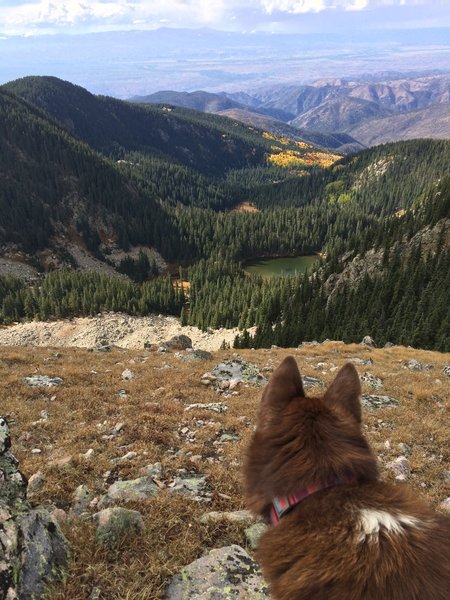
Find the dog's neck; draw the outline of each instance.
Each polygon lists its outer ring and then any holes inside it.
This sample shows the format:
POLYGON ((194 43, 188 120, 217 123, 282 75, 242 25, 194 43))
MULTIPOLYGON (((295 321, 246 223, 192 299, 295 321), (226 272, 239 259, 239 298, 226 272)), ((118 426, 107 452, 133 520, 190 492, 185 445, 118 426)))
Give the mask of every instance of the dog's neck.
POLYGON ((356 480, 355 476, 333 477, 329 479, 303 488, 299 488, 289 495, 283 496, 276 496, 273 500, 270 510, 270 521, 272 525, 276 525, 281 519, 303 500, 312 495, 322 490, 339 485, 350 484, 354 484, 356 480))

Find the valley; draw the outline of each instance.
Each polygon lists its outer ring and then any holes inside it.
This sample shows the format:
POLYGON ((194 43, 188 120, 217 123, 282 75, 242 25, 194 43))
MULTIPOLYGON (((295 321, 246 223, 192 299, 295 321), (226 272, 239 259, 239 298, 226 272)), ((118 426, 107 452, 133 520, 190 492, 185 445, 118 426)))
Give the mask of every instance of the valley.
MULTIPOLYGON (((335 519, 321 521, 328 494, 336 494, 347 537, 354 532, 359 561, 392 541, 423 547, 413 510, 395 516, 374 492, 365 509, 365 487, 376 479, 411 488, 414 501, 421 497, 438 513, 450 514, 450 74, 450 15, 441 2, 368 0, 225 2, 76 1, 8 0, 0 9, 0 600, 185 600, 204 599, 267 600, 278 592, 260 570, 258 544, 268 525, 251 513, 243 479, 250 440, 260 423, 251 495, 260 488, 262 515, 302 482, 311 502, 300 527, 320 524, 315 537, 331 555, 342 551, 335 519), (263 388, 286 356, 292 365, 263 388), (352 489, 324 490, 322 482, 351 483, 352 489), (291 411, 299 401, 311 407, 294 420, 291 411), (263 437, 272 437, 275 450, 267 452, 263 437), (364 458, 366 441, 374 452, 373 460, 364 458), (276 466, 273 481, 263 455, 276 466), (314 432, 308 445, 303 425, 314 432), (328 389, 344 365, 343 378, 328 389)), ((306 596, 335 596, 340 577, 354 591, 344 568, 318 576, 324 553, 299 542, 299 564, 285 570, 286 598, 293 600, 299 577, 309 581, 306 596)), ((360 561, 368 597, 395 596, 407 574, 396 545, 393 574, 369 587, 370 561, 360 561)), ((352 556, 342 556, 336 564, 351 568, 352 556)), ((416 598, 427 595, 427 572, 416 598)))
POLYGON ((380 346, 387 342, 409 344, 442 351, 450 348, 448 264, 449 258, 450 142, 446 140, 415 140, 378 146, 343 156, 305 141, 267 132, 222 116, 171 105, 140 105, 94 95, 74 84, 49 77, 29 77, 0 87, 1 145, 0 236, 4 273, 0 280, 0 320, 6 324, 25 319, 52 319, 93 316, 103 312, 123 312, 137 317, 159 312, 179 318, 181 325, 207 329, 240 329, 233 342, 238 347, 294 346, 305 340, 341 339, 356 342, 369 332, 380 346), (255 257, 292 257, 309 255, 323 253, 312 275, 298 273, 288 277, 267 278, 245 272, 245 262, 255 257), (23 279, 11 276, 11 264, 23 264, 23 279), (172 276, 189 283, 189 288, 172 285, 172 276), (39 276, 29 279, 30 268, 39 276))

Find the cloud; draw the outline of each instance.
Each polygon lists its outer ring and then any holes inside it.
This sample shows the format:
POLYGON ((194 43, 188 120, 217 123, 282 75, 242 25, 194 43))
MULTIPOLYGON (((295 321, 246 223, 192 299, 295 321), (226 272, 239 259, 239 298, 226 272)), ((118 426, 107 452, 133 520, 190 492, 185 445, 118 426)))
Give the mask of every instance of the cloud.
POLYGON ((408 6, 419 6, 432 5, 436 6, 443 5, 443 0, 261 0, 261 4, 265 11, 270 14, 277 12, 293 14, 298 14, 312 12, 320 12, 326 10, 330 10, 341 9, 349 11, 362 10, 369 8, 408 6))
POLYGON ((258 29, 271 22, 275 23, 286 18, 299 19, 308 13, 312 15, 342 13, 358 13, 366 9, 376 9, 408 7, 433 7, 443 6, 443 0, 9 0, 1 2, 0 10, 0 32, 10 34, 95 31, 114 29, 151 28, 161 27, 161 23, 176 27, 214 27, 219 29, 254 28, 258 29))

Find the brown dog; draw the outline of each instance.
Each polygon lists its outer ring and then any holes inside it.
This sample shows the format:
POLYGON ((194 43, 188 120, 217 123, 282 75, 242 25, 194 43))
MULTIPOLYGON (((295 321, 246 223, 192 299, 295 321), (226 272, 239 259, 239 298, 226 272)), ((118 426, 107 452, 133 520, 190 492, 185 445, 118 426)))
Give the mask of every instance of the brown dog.
POLYGON ((450 600, 450 519, 431 510, 412 493, 403 487, 379 481, 376 459, 361 432, 360 382, 355 368, 349 363, 341 369, 323 397, 317 398, 306 397, 295 359, 288 356, 273 374, 263 394, 255 432, 250 443, 244 471, 247 502, 250 509, 273 525, 260 540, 257 554, 274 599, 282 600, 450 600))

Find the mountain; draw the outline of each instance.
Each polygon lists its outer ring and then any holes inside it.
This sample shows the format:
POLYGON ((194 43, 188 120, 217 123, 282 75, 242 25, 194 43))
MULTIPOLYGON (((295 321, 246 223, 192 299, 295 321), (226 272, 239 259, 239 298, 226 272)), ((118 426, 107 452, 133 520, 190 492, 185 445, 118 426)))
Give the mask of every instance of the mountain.
POLYGON ((236 108, 243 108, 243 105, 228 98, 224 95, 210 93, 203 91, 186 92, 166 91, 161 91, 145 96, 135 96, 129 99, 130 102, 141 104, 168 104, 187 108, 203 112, 215 113, 229 109, 236 108))
MULTIPOLYGON (((226 95, 231 99, 245 105, 253 111, 270 111, 277 110, 289 116, 281 119, 293 126, 324 132, 341 131, 349 134, 366 146, 369 139, 373 139, 372 145, 378 142, 378 137, 383 140, 383 129, 385 125, 397 132, 393 139, 411 139, 415 137, 439 137, 437 127, 433 125, 433 119, 415 117, 410 121, 403 116, 413 111, 440 106, 450 108, 450 74, 422 77, 413 76, 374 80, 368 77, 359 79, 332 79, 318 80, 314 84, 297 86, 273 86, 261 88, 251 93, 232 93, 226 95), (356 129, 369 121, 373 122, 366 133, 365 128, 356 129), (415 128, 416 118, 422 121, 420 129, 415 128), (378 136, 376 127, 379 123, 381 130, 378 136), (391 121, 378 121, 391 116, 391 121), (355 134, 361 130, 361 140, 355 134)), ((441 108, 438 118, 445 118, 446 108, 441 108)))
POLYGON ((301 114, 290 122, 291 125, 302 128, 314 130, 322 132, 345 131, 358 124, 374 117, 384 116, 389 113, 379 105, 373 102, 351 97, 344 97, 342 98, 335 98, 327 100, 301 114))
POLYGON ((248 110, 237 108, 222 110, 219 114, 236 120, 246 124, 280 136, 284 136, 290 139, 307 142, 316 146, 344 154, 356 152, 364 148, 364 146, 351 136, 345 133, 324 133, 289 125, 279 120, 272 117, 248 110))
POLYGON ((159 204, 151 198, 142 194, 116 167, 112 162, 100 156, 85 144, 74 138, 41 111, 3 89, 0 93, 0 172, 2 183, 0 190, 0 244, 13 244, 31 254, 50 247, 58 247, 63 255, 66 242, 80 240, 92 252, 97 252, 102 239, 111 237, 121 244, 127 243, 128 233, 133 237, 141 231, 145 222, 149 230, 148 243, 154 243, 153 230, 162 216, 159 204), (139 221, 134 220, 139 213, 139 221))
POLYGON ((120 159, 124 152, 142 152, 190 167, 209 175, 220 175, 233 168, 239 168, 264 164, 265 151, 268 145, 261 135, 240 124, 230 124, 229 120, 182 109, 133 104, 107 97, 95 96, 79 86, 51 77, 28 77, 6 84, 1 88, 17 95, 41 109, 69 131, 98 151, 120 159))
POLYGON ((381 340, 444 350, 450 348, 448 321, 450 317, 448 226, 450 190, 449 173, 450 141, 424 139, 382 145, 343 157, 295 140, 222 117, 167 105, 147 107, 95 96, 65 81, 34 77, 0 89, 0 269, 5 256, 52 272, 32 285, 0 275, 0 320, 7 323, 16 320, 92 314, 107 310, 141 314, 157 311, 181 316, 181 322, 206 328, 256 327, 255 334, 245 333, 236 342, 237 346, 297 345, 304 340, 334 338, 359 341, 367 332, 381 340), (270 281, 244 273, 244 261, 259 257, 295 256, 318 253, 322 257, 316 274, 270 281), (157 277, 147 255, 154 249, 169 263, 168 277, 157 277), (79 273, 81 250, 97 260, 95 268, 103 273, 79 273), (106 267, 123 272, 137 283, 105 276, 106 267), (363 271, 373 255, 379 256, 382 269, 363 271), (346 276, 349 262, 364 274, 360 280, 346 276), (341 280, 347 282, 334 294, 329 284, 341 280), (11 93, 13 88, 28 100, 11 93), (121 251, 120 264, 113 257, 121 251), (63 264, 71 270, 57 270, 63 264))
POLYGON ((401 140, 430 137, 436 139, 450 139, 450 104, 443 103, 424 108, 381 118, 370 119, 352 128, 348 129, 348 133, 367 146, 372 146, 383 143, 401 140))
POLYGON ((310 131, 296 127, 291 127, 282 121, 290 120, 292 115, 281 110, 269 107, 252 110, 240 103, 231 99, 224 94, 213 94, 201 91, 191 92, 161 91, 150 95, 130 98, 130 102, 146 104, 168 104, 221 115, 277 135, 281 135, 297 141, 303 141, 326 149, 345 153, 352 152, 362 149, 363 145, 359 143, 349 135, 339 134, 321 135, 319 131, 310 131))

